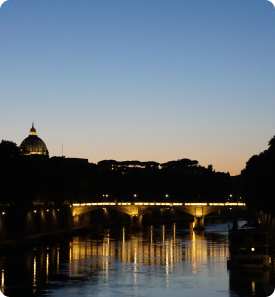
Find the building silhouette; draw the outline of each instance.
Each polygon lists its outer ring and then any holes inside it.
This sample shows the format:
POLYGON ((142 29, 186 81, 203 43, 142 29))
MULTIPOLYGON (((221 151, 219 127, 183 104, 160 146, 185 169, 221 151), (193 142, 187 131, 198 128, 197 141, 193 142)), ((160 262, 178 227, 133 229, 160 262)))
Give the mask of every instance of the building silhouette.
POLYGON ((42 139, 37 136, 36 130, 34 127, 34 123, 32 123, 32 128, 30 129, 29 136, 23 140, 21 144, 20 143, 20 147, 25 149, 26 155, 48 155, 48 151, 46 145, 42 139))

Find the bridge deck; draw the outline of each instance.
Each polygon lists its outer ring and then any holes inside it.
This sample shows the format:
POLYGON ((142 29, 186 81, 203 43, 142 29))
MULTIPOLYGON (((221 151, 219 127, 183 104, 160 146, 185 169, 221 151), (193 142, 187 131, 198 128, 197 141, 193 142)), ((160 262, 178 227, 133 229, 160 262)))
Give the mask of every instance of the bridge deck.
POLYGON ((220 206, 246 206, 246 204, 244 203, 171 203, 151 202, 95 202, 91 203, 75 203, 71 205, 75 207, 78 206, 106 206, 110 205, 115 206, 122 206, 120 205, 127 206, 133 205, 138 206, 220 206))

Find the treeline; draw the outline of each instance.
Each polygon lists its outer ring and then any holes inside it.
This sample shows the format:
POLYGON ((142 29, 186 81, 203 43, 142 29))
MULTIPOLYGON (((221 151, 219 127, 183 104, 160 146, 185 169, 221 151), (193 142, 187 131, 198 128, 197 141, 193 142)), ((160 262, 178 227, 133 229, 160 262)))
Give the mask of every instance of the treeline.
POLYGON ((253 155, 248 161, 245 168, 242 172, 241 177, 242 175, 241 189, 242 193, 249 208, 258 211, 264 211, 270 213, 275 214, 275 137, 274 135, 268 143, 268 149, 262 152, 258 155, 253 155))
POLYGON ((74 159, 58 157, 49 158, 36 155, 26 156, 14 142, 2 140, 0 144, 0 203, 5 204, 48 203, 61 204, 65 202, 120 201, 167 201, 190 202, 222 202, 227 201, 232 187, 229 173, 215 172, 210 164, 207 168, 198 165, 198 161, 183 159, 160 164, 156 162, 150 162, 128 161, 120 162, 113 160, 107 160, 101 161, 97 164, 89 163, 84 159, 74 159))

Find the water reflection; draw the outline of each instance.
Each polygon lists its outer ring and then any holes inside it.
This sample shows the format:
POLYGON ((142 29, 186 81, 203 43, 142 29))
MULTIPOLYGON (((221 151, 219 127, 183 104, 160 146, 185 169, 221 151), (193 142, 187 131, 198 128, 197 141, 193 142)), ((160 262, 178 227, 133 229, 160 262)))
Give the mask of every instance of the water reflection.
MULTIPOLYGON (((73 238, 72 247, 72 257, 71 262, 96 256, 97 261, 82 263, 85 265, 89 265, 89 268, 97 268, 101 266, 105 272, 116 259, 124 263, 143 264, 149 266, 164 266, 172 270, 174 263, 183 261, 184 255, 181 238, 176 238, 176 232, 175 225, 173 234, 166 234, 164 224, 161 228, 161 237, 157 236, 154 239, 153 227, 149 227, 149 240, 142 233, 131 235, 125 240, 125 228, 122 229, 122 241, 117 241, 110 238, 109 229, 105 233, 102 242, 90 239, 77 237, 73 238)), ((75 265, 74 272, 75 274, 82 273, 80 265, 75 265)))
POLYGON ((269 279, 268 275, 257 277, 243 276, 234 271, 228 272, 226 266, 226 260, 228 256, 228 240, 226 224, 214 225, 204 232, 195 232, 182 228, 175 224, 156 227, 149 226, 148 231, 132 234, 124 227, 118 230, 104 230, 102 234, 93 233, 86 236, 79 236, 48 246, 39 246, 9 253, 0 261, 1 277, 1 291, 8 296, 41 296, 50 290, 50 296, 61 296, 65 294, 73 296, 90 296, 88 292, 93 291, 93 296, 146 296, 165 296, 169 295, 178 296, 203 296, 220 297, 222 292, 227 292, 226 296, 236 297, 253 296, 265 296, 262 283, 268 284, 269 279), (80 290, 68 291, 72 284, 80 290), (100 294, 103 287, 104 295, 100 294), (118 295, 117 285, 120 289, 118 295))
POLYGON ((230 296, 234 297, 235 296, 234 292, 238 292, 239 296, 253 296, 263 297, 271 295, 273 291, 274 286, 269 284, 270 277, 270 273, 269 271, 261 273, 254 274, 250 273, 242 273, 238 271, 234 270, 229 272, 229 287, 231 292, 230 296))
POLYGON ((33 265, 33 291, 35 294, 36 290, 36 256, 34 256, 33 265))
POLYGON ((1 280, 1 291, 4 295, 5 291, 5 274, 4 269, 2 269, 1 280))
POLYGON ((150 275, 150 271, 145 267, 152 267, 161 271, 163 266, 165 274, 165 282, 166 288, 168 291, 174 280, 175 271, 182 275, 188 270, 187 278, 191 274, 194 276, 201 272, 203 266, 210 265, 211 269, 215 269, 215 262, 219 270, 222 267, 225 280, 228 279, 226 267, 226 261, 228 254, 227 232, 223 235, 202 232, 198 233, 191 231, 177 231, 176 223, 171 226, 162 225, 159 229, 152 226, 148 226, 148 233, 126 234, 125 228, 122 229, 118 239, 113 238, 110 234, 110 230, 106 230, 101 240, 90 238, 74 237, 72 244, 72 257, 71 262, 74 267, 70 277, 83 274, 87 271, 97 271, 101 270, 105 282, 108 282, 110 274, 116 269, 117 263, 133 264, 130 270, 128 266, 124 266, 128 274, 132 274, 134 290, 144 281, 143 274, 150 275), (87 261, 89 259, 94 261, 87 261))

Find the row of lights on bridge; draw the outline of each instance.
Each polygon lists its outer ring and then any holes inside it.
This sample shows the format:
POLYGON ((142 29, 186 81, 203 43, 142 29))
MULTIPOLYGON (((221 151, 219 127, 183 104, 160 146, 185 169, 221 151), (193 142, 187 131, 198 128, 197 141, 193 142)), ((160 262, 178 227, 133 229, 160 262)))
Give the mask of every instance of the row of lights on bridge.
MULTIPOLYGON (((5 215, 7 213, 3 212, 2 211, 2 215, 5 215)), ((49 212, 51 210, 48 209, 45 211, 49 212)), ((37 210, 32 211, 35 213, 37 213, 37 210)), ((56 210, 59 211, 59 209, 56 210)))
MULTIPOLYGON (((48 209, 45 211, 49 212, 51 210, 48 209)), ((35 213, 37 213, 37 210, 32 211, 35 213)), ((56 210, 59 211, 59 209, 56 210)))
MULTIPOLYGON (((105 197, 108 197, 108 194, 104 194, 101 196, 105 197)), ((228 200, 234 196, 232 194, 228 195, 231 197, 229 198, 228 199, 228 200)), ((133 194, 134 198, 135 197, 139 196, 137 194, 133 194)), ((167 194, 165 194, 165 197, 167 198, 170 196, 167 194)), ((241 200, 241 197, 240 198, 241 200)))
MULTIPOLYGON (((104 194, 101 196, 105 197, 108 197, 108 194, 104 194)), ((136 194, 132 195, 136 198, 138 195, 136 194)), ((167 194, 164 196, 167 198, 170 196, 167 194)))
MULTIPOLYGON (((51 210, 48 209, 45 211, 49 212, 51 210)), ((32 211, 35 213, 37 213, 37 210, 32 211)), ((2 212, 2 215, 5 215, 5 212, 2 212)), ((59 211, 59 209, 56 210, 59 211)))

